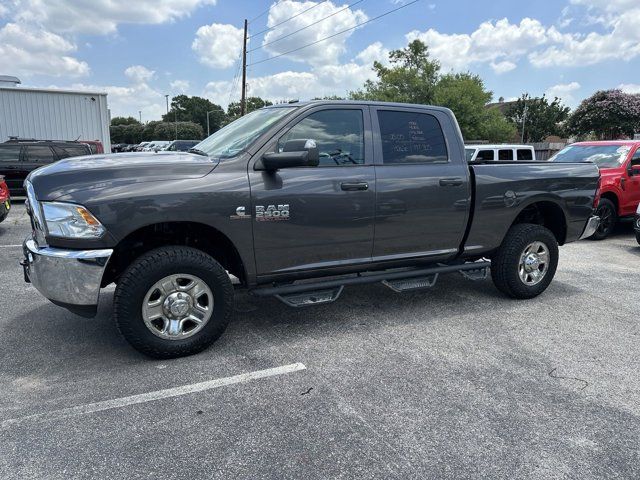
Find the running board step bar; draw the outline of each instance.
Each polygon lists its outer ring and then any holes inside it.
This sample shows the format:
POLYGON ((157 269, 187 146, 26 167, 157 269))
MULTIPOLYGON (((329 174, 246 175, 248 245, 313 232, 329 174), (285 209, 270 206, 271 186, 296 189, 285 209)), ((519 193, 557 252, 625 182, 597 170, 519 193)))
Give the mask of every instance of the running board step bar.
POLYGON ((274 295, 275 297, 290 307, 301 307, 317 305, 327 303, 332 303, 338 299, 344 288, 344 285, 338 287, 322 290, 318 290, 307 292, 283 294, 274 295))
POLYGON ((409 291, 422 290, 430 288, 435 285, 439 275, 438 273, 432 275, 423 277, 410 278, 391 280, 383 280, 381 283, 394 291, 399 293, 409 291))
POLYGON ((438 265, 434 267, 399 271, 397 270, 360 274, 356 276, 346 277, 336 279, 294 284, 289 284, 267 287, 262 287, 251 290, 251 294, 261 297, 275 296, 288 305, 297 306, 315 305, 335 301, 341 293, 343 286, 381 282, 397 291, 414 290, 418 288, 426 288, 434 284, 439 274, 458 272, 471 279, 479 279, 486 275, 491 265, 491 261, 478 261, 454 265, 438 265))

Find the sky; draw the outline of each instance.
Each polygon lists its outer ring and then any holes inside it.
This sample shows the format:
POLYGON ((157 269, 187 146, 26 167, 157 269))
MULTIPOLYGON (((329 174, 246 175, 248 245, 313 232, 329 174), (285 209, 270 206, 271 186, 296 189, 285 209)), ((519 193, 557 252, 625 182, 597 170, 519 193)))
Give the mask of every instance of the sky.
POLYGON ((0 74, 18 76, 24 86, 60 88, 107 92, 112 117, 142 114, 143 121, 158 119, 166 111, 165 94, 171 98, 180 94, 203 96, 224 107, 240 98, 239 71, 244 19, 249 19, 248 94, 276 101, 346 94, 374 76, 371 67, 375 60, 386 62, 390 50, 403 48, 416 37, 424 41, 445 72, 472 72, 480 75, 495 98, 513 99, 523 94, 557 96, 572 109, 596 90, 614 88, 640 94, 640 0, 417 0, 349 0, 341 1, 257 0, 0 0, 0 74), (329 39, 288 54, 294 50, 332 35, 329 39), (380 19, 374 18, 398 7, 404 7, 380 19))

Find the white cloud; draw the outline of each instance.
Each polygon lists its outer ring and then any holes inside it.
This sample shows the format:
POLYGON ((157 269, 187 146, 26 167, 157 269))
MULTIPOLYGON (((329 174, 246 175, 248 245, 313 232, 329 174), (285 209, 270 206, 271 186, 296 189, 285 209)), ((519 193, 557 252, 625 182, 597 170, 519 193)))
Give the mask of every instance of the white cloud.
POLYGON ((640 84, 634 84, 628 83, 630 84, 622 84, 617 87, 625 93, 632 94, 640 94, 640 84))
MULTIPOLYGON (((272 55, 277 55, 317 41, 352 27, 367 20, 367 15, 361 10, 353 10, 345 5, 337 5, 330 1, 322 3, 307 1, 282 0, 271 6, 267 22, 268 27, 276 25, 318 3, 318 6, 265 34, 262 44, 264 48, 262 51, 272 55), (316 23, 311 27, 294 34, 295 31, 316 23), (318 21, 332 14, 334 15, 323 21, 318 21)), ((353 32, 353 30, 293 53, 289 54, 287 58, 312 64, 335 64, 346 49, 345 44, 353 32)), ((254 57, 257 61, 260 55, 256 52, 254 57)))
POLYGON ((638 6, 638 0, 570 0, 571 4, 584 6, 592 9, 594 8, 614 12, 623 12, 638 6))
POLYGON ((200 62, 208 66, 215 68, 227 68, 232 66, 237 59, 242 49, 243 29, 239 29, 229 24, 221 24, 213 23, 213 24, 200 27, 196 33, 196 37, 192 44, 192 48, 198 56, 200 62))
POLYGON ((171 82, 170 83, 170 87, 175 90, 176 90, 181 93, 186 93, 188 90, 190 86, 190 82, 186 80, 176 80, 171 82))
POLYGON ((78 77, 88 75, 90 71, 88 64, 70 55, 76 50, 76 45, 56 34, 40 29, 36 29, 17 23, 7 23, 0 30, 0 62, 7 74, 22 75, 28 76, 36 74, 55 76, 78 77))
POLYGON ((523 18, 519 24, 512 24, 505 18, 494 22, 488 21, 482 23, 472 34, 445 34, 432 29, 422 32, 415 30, 405 35, 408 41, 419 39, 428 45, 432 55, 441 62, 444 70, 464 70, 475 64, 490 63, 497 73, 502 73, 515 69, 515 61, 523 56, 533 48, 547 42, 550 34, 554 29, 546 29, 537 19, 523 18))
POLYGON ((513 70, 517 67, 516 63, 506 60, 496 63, 491 61, 490 65, 493 70, 496 74, 500 74, 508 72, 513 70))
POLYGON ((73 0, 16 0, 17 19, 41 25, 51 31, 60 32, 85 33, 99 35, 114 33, 120 23, 143 24, 160 24, 177 20, 189 15, 197 8, 203 5, 216 5, 216 0, 73 0))
POLYGON ((145 67, 141 65, 135 65, 129 67, 125 69, 124 73, 126 77, 130 79, 133 83, 137 84, 146 83, 154 78, 155 74, 155 71, 150 70, 145 67))
POLYGON ((552 99, 556 97, 560 98, 563 102, 565 104, 569 106, 575 106, 575 99, 573 93, 580 89, 581 87, 580 83, 573 81, 573 82, 562 84, 558 84, 548 88, 545 92, 545 94, 548 98, 552 99))
POLYGON ((585 35, 579 34, 559 34, 553 39, 555 44, 542 51, 532 52, 529 56, 530 62, 537 67, 548 67, 561 66, 565 67, 594 65, 609 60, 621 60, 628 61, 640 55, 640 30, 638 26, 640 22, 640 8, 626 11, 607 22, 610 31, 606 33, 591 32, 585 35))
POLYGON ((389 55, 389 49, 384 48, 382 43, 378 41, 372 44, 367 47, 356 56, 356 60, 360 63, 368 65, 372 65, 376 61, 385 64, 389 63, 388 57, 389 55))

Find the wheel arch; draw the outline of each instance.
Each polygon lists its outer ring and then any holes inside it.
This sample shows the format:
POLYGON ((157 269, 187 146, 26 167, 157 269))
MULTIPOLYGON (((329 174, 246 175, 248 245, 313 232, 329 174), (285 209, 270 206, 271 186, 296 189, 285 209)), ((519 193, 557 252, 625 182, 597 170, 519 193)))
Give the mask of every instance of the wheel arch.
POLYGON ((543 226, 549 229, 554 235, 559 245, 563 245, 566 241, 568 224, 567 223, 567 217, 563 208, 556 202, 549 200, 536 200, 522 207, 520 211, 512 223, 511 227, 518 224, 529 223, 543 226))
POLYGON ((103 287, 115 281, 133 261, 141 255, 156 248, 171 245, 178 245, 196 248, 210 255, 215 259, 230 273, 237 277, 245 285, 247 278, 246 264, 231 240, 223 233, 217 229, 205 224, 189 221, 171 221, 151 224, 139 228, 126 235, 116 246, 107 266, 102 282, 103 287))
POLYGON ((617 193, 611 190, 607 190, 607 191, 602 192, 600 196, 601 199, 607 199, 611 201, 614 205, 616 210, 616 214, 620 216, 620 202, 619 197, 617 193))

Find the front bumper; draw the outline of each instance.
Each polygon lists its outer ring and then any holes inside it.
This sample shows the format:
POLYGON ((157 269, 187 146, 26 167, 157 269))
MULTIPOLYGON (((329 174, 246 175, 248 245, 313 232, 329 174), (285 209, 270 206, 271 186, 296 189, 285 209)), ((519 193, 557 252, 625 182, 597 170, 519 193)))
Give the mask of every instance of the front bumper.
POLYGON ((23 266, 26 281, 32 283, 41 294, 54 303, 82 316, 92 317, 96 314, 101 283, 106 266, 113 250, 109 249, 91 250, 70 250, 47 247, 39 247, 33 238, 27 238, 23 244, 24 255, 23 266))
POLYGON ((588 221, 586 226, 580 238, 580 240, 591 237, 596 231, 600 223, 600 216, 591 216, 588 221))

